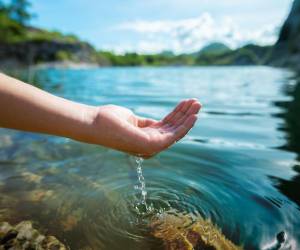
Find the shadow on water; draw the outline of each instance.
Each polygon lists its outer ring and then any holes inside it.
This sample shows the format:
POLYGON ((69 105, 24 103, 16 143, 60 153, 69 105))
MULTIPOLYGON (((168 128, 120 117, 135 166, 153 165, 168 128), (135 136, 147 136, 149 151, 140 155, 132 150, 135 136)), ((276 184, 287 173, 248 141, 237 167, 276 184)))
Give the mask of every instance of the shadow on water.
MULTIPOLYGON (((299 73, 295 79, 296 85, 288 86, 283 90, 287 95, 291 97, 290 101, 275 102, 275 105, 281 107, 285 111, 278 116, 283 118, 284 122, 283 126, 279 129, 287 133, 287 143, 281 149, 295 152, 297 155, 297 161, 300 162, 300 113, 299 115, 300 107, 300 77, 299 73)), ((274 183, 274 186, 282 193, 288 197, 298 205, 298 209, 300 210, 300 167, 299 162, 293 166, 293 170, 295 171, 296 175, 288 181, 284 179, 276 177, 271 177, 274 183)))

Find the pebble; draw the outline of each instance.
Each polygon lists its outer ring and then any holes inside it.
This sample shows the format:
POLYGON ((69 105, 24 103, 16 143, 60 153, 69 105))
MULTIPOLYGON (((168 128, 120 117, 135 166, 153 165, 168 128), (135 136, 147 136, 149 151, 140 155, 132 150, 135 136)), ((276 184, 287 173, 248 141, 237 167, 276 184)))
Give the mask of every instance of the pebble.
POLYGON ((53 236, 45 236, 40 233, 32 227, 32 221, 23 221, 15 226, 13 226, 6 222, 0 222, 0 250, 28 250, 32 249, 41 250, 68 250, 58 239, 53 236))

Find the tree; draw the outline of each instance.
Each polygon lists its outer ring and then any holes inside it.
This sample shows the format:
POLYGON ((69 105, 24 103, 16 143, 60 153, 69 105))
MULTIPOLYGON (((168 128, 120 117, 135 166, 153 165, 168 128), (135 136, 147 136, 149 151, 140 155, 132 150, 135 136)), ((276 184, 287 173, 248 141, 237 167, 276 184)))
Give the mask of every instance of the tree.
POLYGON ((28 22, 31 19, 32 15, 28 10, 28 9, 31 5, 31 3, 27 0, 11 0, 11 2, 9 8, 9 14, 10 18, 18 23, 23 26, 25 26, 28 22))
POLYGON ((4 2, 0 0, 0 13, 6 13, 7 11, 7 6, 3 3, 4 2))
POLYGON ((23 25, 14 20, 10 17, 11 13, 11 6, 7 4, 6 4, 1 0, 0 1, 0 42, 8 43, 17 42, 23 37, 25 33, 25 29, 23 25))
POLYGON ((15 21, 9 18, 6 12, 0 10, 0 42, 8 43, 17 42, 21 39, 20 38, 24 36, 24 26, 21 25, 15 21))

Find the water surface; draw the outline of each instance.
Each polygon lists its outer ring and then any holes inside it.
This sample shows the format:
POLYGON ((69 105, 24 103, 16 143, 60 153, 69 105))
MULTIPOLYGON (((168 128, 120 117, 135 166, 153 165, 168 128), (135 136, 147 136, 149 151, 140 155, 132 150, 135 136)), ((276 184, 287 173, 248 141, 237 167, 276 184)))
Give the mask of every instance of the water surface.
POLYGON ((72 249, 125 249, 163 249, 162 242, 151 235, 148 222, 151 215, 172 211, 211 219, 231 241, 248 249, 256 249, 273 240, 278 232, 285 231, 292 246, 297 250, 300 246, 300 168, 299 164, 300 142, 300 85, 293 73, 287 70, 264 67, 212 67, 172 68, 113 68, 74 70, 45 69, 34 72, 34 80, 38 86, 57 95, 87 104, 98 105, 113 103, 133 109, 137 114, 159 119, 166 115, 180 99, 194 97, 199 98, 203 106, 199 121, 188 136, 168 150, 149 160, 143 162, 143 175, 146 181, 146 203, 151 206, 151 213, 145 213, 144 208, 135 205, 141 200, 140 190, 133 187, 140 185, 137 175, 135 159, 125 154, 101 147, 75 142, 69 139, 0 129, 0 219, 15 223, 27 219, 34 221, 36 227, 49 234, 53 234, 72 249))

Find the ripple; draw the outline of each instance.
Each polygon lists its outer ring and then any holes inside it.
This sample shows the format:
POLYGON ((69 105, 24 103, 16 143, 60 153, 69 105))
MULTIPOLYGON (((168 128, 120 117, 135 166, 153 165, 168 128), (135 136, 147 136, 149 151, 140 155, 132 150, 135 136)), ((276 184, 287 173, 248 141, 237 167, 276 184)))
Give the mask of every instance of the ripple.
MULTIPOLYGON (((133 188, 137 184, 136 165, 132 165, 131 158, 104 148, 73 142, 71 140, 5 130, 0 130, 0 218, 11 221, 32 219, 46 231, 57 236, 73 249, 162 249, 162 242, 152 237, 153 220, 171 217, 176 223, 186 216, 190 219, 181 226, 187 227, 199 218, 210 220, 229 239, 250 249, 255 249, 272 241, 278 232, 283 231, 298 244, 300 237, 299 206, 294 205, 297 200, 298 170, 291 168, 298 163, 297 155, 286 152, 275 145, 287 145, 288 140, 297 141, 286 136, 286 131, 277 130, 284 124, 286 115, 273 115, 285 110, 292 99, 279 90, 285 85, 284 78, 287 73, 282 70, 263 67, 219 67, 191 68, 103 69, 80 71, 43 71, 47 79, 44 83, 45 88, 61 96, 95 105, 111 103, 127 106, 139 114, 159 119, 171 110, 179 100, 193 96, 200 99, 204 106, 199 122, 186 139, 153 159, 144 162, 143 171, 147 186, 146 206, 140 202, 140 191, 133 188), (279 182, 285 185, 279 190, 279 182)), ((283 148, 295 151, 296 143, 293 148, 283 148)), ((170 224, 173 228, 180 223, 170 224)))
POLYGON ((249 112, 245 112, 231 111, 233 112, 225 111, 205 111, 206 114, 213 115, 220 115, 231 116, 244 117, 253 116, 260 117, 265 115, 261 113, 249 112))
POLYGON ((232 141, 226 140, 219 138, 199 138, 189 137, 191 141, 193 141, 205 144, 215 145, 219 145, 227 147, 242 148, 260 149, 264 149, 268 148, 266 146, 262 144, 246 142, 238 141, 232 141))

